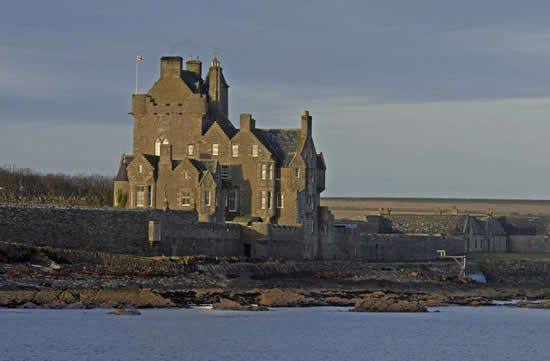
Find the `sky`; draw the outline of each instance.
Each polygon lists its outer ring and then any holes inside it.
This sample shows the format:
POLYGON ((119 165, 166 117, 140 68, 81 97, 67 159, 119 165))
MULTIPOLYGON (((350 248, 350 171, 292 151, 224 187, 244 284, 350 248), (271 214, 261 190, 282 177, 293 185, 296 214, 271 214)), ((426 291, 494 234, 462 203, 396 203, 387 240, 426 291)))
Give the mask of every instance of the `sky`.
POLYGON ((230 89, 230 116, 236 125, 239 113, 252 113, 260 128, 298 127, 304 108, 311 111, 317 150, 324 153, 328 167, 326 196, 385 197, 550 198, 550 1, 464 0, 259 1, 176 1, 110 0, 32 1, 20 0, 3 3, 0 22, 0 165, 14 165, 43 171, 114 175, 121 155, 131 151, 132 118, 128 115, 135 78, 135 55, 146 57, 140 68, 140 91, 147 91, 159 74, 159 58, 164 55, 199 56, 207 65, 215 54, 220 58, 230 89))

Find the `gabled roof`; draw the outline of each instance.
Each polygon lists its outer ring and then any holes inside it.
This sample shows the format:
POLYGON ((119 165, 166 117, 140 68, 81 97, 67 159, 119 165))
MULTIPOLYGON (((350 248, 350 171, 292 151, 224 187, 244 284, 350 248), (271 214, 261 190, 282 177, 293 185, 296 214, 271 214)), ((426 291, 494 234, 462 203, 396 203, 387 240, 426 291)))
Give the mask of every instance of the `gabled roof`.
POLYGON ((119 169, 115 178, 115 181, 128 181, 127 168, 130 163, 134 158, 134 156, 130 155, 123 155, 120 164, 119 169))
POLYGON ((158 168, 158 164, 160 157, 158 156, 153 155, 149 154, 142 154, 144 158, 148 161, 155 170, 158 168))
POLYGON ((220 128, 227 136, 230 139, 236 135, 238 131, 237 130, 228 118, 227 118, 221 114, 216 114, 215 116, 216 118, 210 125, 206 131, 205 134, 215 125, 213 124, 217 124, 220 128))
POLYGON ((282 166, 288 166, 299 150, 302 139, 300 129, 254 129, 252 132, 273 154, 280 162, 282 166))
POLYGON ((181 77, 182 79, 191 90, 195 93, 200 92, 201 90, 200 86, 202 85, 202 78, 195 73, 186 70, 182 70, 181 77))
POLYGON ((503 227, 499 220, 493 217, 488 217, 485 222, 485 233, 488 234, 502 236, 502 235, 506 235, 506 232, 503 227))
POLYGON ((484 234, 484 228, 481 223, 477 218, 467 215, 464 224, 463 234, 484 234))

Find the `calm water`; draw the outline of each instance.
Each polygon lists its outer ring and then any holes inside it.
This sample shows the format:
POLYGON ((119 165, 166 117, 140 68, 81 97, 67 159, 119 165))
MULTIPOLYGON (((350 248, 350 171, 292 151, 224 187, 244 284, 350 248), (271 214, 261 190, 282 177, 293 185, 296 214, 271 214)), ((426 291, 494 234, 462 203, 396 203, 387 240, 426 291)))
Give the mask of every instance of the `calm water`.
POLYGON ((238 312, 199 310, 145 310, 141 316, 120 317, 107 315, 105 310, 0 310, 0 360, 222 360, 226 361, 247 360, 427 360, 550 360, 550 310, 534 310, 499 307, 481 308, 451 307, 440 309, 441 313, 413 314, 375 314, 351 313, 339 308, 282 309, 269 312, 238 312))

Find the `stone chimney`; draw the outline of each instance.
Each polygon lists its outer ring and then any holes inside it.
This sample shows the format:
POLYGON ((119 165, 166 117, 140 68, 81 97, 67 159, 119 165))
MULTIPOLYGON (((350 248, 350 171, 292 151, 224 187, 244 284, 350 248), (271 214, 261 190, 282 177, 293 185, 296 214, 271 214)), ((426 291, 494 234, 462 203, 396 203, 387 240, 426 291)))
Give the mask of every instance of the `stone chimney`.
POLYGON ((183 59, 178 56, 165 56, 161 58, 160 75, 161 78, 181 78, 181 75, 183 59))
POLYGON ((160 158, 159 165, 165 165, 163 166, 170 165, 171 168, 172 162, 172 148, 171 144, 161 144, 160 149, 160 158))
POLYGON ((304 136, 308 136, 308 137, 312 135, 312 118, 310 115, 308 110, 305 110, 304 113, 301 118, 301 131, 304 136))
POLYGON ((190 58, 186 63, 186 69, 187 71, 196 75, 200 78, 202 75, 202 63, 198 56, 194 59, 190 58))
POLYGON ((255 128, 255 121, 250 113, 244 113, 240 114, 240 131, 248 132, 254 130, 255 128))

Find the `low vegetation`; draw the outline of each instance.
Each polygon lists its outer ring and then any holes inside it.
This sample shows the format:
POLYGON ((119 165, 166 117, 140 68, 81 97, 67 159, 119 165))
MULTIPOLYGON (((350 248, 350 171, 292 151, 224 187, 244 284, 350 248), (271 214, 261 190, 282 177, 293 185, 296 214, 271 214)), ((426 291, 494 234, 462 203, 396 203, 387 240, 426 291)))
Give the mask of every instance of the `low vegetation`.
POLYGON ((58 173, 45 173, 11 166, 13 167, 0 167, 0 203, 75 205, 80 206, 100 207, 112 205, 113 183, 112 178, 98 175, 70 175, 58 173))

